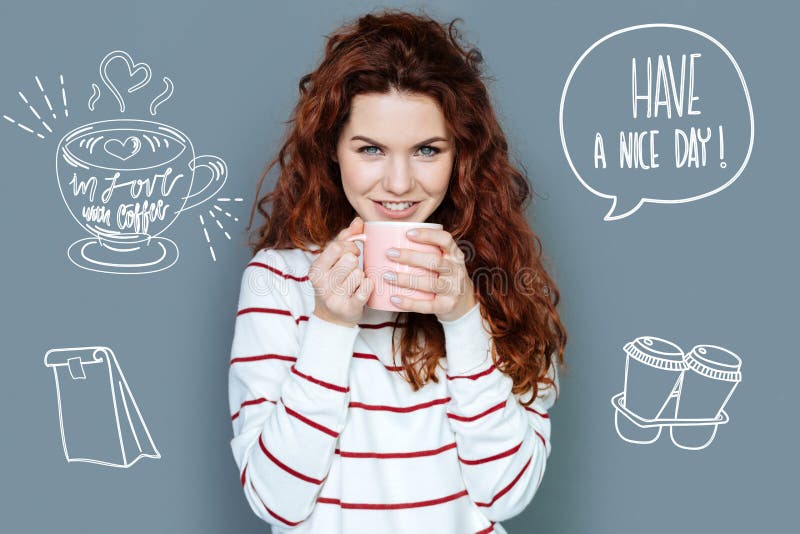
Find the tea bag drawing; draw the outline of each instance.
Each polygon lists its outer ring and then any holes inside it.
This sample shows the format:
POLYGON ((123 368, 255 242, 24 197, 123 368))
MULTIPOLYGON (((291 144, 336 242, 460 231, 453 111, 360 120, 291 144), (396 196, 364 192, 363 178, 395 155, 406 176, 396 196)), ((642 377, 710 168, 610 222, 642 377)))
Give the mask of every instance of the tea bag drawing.
POLYGON ((128 468, 140 459, 145 457, 157 459, 162 457, 158 451, 113 351, 107 347, 58 348, 47 351, 44 358, 44 364, 53 370, 58 408, 61 439, 64 453, 68 462, 86 462, 115 467, 128 468))
POLYGON ((728 422, 729 418, 724 408, 741 380, 741 358, 731 351, 717 345, 697 345, 686 353, 676 344, 665 339, 643 335, 623 345, 626 359, 623 391, 613 396, 610 401, 615 410, 615 429, 622 440, 634 444, 649 444, 657 440, 664 425, 669 427, 671 440, 675 446, 689 450, 699 450, 705 448, 714 440, 719 426, 728 422))
MULTIPOLYGON (((168 76, 162 76, 157 87, 149 64, 136 61, 126 51, 116 50, 105 55, 99 66, 101 84, 91 83, 92 92, 87 104, 91 113, 103 113, 101 104, 113 97, 114 107, 122 116, 92 122, 74 127, 62 136, 56 148, 56 175, 62 198, 75 221, 91 236, 76 241, 67 248, 67 255, 71 262, 82 269, 113 274, 137 274, 154 273, 170 268, 179 260, 179 247, 163 234, 182 213, 212 200, 213 209, 198 217, 212 260, 216 262, 216 254, 207 227, 216 227, 229 241, 231 237, 225 226, 230 221, 239 222, 223 202, 241 202, 243 198, 214 198, 227 182, 228 170, 225 160, 215 155, 197 154, 189 137, 175 126, 152 120, 174 93, 174 84, 168 76), (146 109, 137 109, 136 102, 127 101, 144 94, 144 88, 155 88, 146 109)), ((19 95, 27 109, 41 124, 21 122, 7 115, 2 115, 10 124, 43 140, 55 131, 51 124, 60 117, 59 100, 63 105, 63 119, 70 117, 63 73, 59 76, 61 98, 50 98, 39 76, 35 79, 49 113, 34 101, 33 97, 20 91, 19 95)))

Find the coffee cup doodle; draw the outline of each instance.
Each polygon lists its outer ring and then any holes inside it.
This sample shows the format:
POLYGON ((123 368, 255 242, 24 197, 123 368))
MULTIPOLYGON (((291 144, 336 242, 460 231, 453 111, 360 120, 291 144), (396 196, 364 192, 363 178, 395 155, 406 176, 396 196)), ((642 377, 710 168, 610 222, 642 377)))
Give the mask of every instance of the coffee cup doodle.
MULTIPOLYGON (((99 74, 105 89, 92 82, 88 110, 95 114, 119 111, 124 117, 93 121, 70 129, 61 138, 56 149, 56 176, 61 195, 72 217, 91 236, 74 242, 67 248, 67 257, 77 266, 86 270, 116 274, 141 274, 161 271, 175 264, 179 256, 178 246, 163 234, 183 212, 211 200, 227 182, 228 170, 225 161, 215 155, 197 154, 189 137, 175 126, 152 120, 159 112, 159 107, 172 97, 175 86, 169 77, 162 77, 162 87, 153 89, 146 97, 150 104, 142 107, 142 98, 129 96, 151 86, 152 72, 147 62, 136 63, 127 52, 117 50, 106 54, 100 63, 99 74), (134 118, 140 112, 149 118, 134 118)), ((40 121, 42 128, 24 123, 7 115, 2 115, 9 123, 42 140, 54 132, 54 121, 69 117, 64 77, 60 75, 60 99, 49 97, 39 76, 35 78, 47 111, 20 90, 19 95, 29 111, 40 121), (63 103, 63 111, 56 108, 63 103)), ((226 238, 231 239, 223 224, 223 216, 238 221, 231 213, 215 204, 209 214, 226 238)), ((216 257, 202 214, 199 218, 213 261, 216 257)), ((242 202, 241 198, 218 198, 220 202, 242 202)))
POLYGON ((741 359, 730 350, 714 345, 697 345, 686 354, 677 344, 667 340, 645 335, 625 344, 626 361, 623 391, 613 396, 610 401, 615 410, 614 419, 616 431, 620 438, 631 444, 648 444, 657 441, 663 427, 669 426, 671 442, 677 447, 688 450, 705 449, 715 438, 719 425, 728 423, 729 417, 724 409, 741 379, 741 359))

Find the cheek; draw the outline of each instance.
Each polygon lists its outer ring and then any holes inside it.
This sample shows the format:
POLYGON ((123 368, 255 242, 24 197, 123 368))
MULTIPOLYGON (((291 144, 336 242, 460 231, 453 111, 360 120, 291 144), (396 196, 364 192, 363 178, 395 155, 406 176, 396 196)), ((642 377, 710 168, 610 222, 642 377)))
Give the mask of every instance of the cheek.
POLYGON ((452 162, 437 162, 435 167, 432 165, 419 172, 424 172, 424 179, 426 188, 432 195, 444 195, 447 191, 452 171, 452 162))
POLYGON ((340 171, 344 188, 356 191, 362 190, 370 187, 370 184, 373 180, 373 174, 375 174, 375 168, 365 164, 360 161, 356 161, 340 160, 340 171))

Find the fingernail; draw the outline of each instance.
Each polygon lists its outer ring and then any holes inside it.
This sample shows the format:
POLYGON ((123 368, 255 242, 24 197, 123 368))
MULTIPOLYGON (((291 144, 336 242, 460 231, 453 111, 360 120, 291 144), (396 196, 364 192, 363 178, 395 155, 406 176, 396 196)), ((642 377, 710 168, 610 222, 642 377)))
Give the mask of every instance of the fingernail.
POLYGON ((386 251, 387 256, 392 257, 397 257, 400 255, 400 251, 398 249, 394 248, 391 248, 386 251))
POLYGON ((410 237, 415 237, 418 235, 418 231, 416 229, 412 229, 412 230, 407 231, 406 235, 410 237))
POLYGON ((391 272, 388 272, 383 275, 383 278, 389 281, 396 281, 397 277, 395 273, 391 272))
POLYGON ((391 298, 390 296, 390 301, 395 304, 400 304, 401 302, 401 298, 396 296, 392 296, 391 298))

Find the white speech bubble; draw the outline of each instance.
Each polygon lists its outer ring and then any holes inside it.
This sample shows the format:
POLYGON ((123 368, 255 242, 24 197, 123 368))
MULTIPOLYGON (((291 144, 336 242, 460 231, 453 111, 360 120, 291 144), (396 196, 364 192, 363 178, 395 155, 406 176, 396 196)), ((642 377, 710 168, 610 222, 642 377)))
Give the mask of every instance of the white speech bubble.
MULTIPOLYGON (((597 196, 613 200, 611 208, 604 217, 605 222, 624 218, 635 212, 646 202, 668 204, 673 204, 693 201, 710 196, 726 188, 738 178, 748 163, 752 150, 754 138, 754 121, 752 105, 746 82, 740 68, 730 52, 718 40, 699 30, 686 26, 664 23, 653 23, 627 27, 608 34, 590 46, 579 58, 570 72, 563 89, 559 111, 559 127, 562 147, 568 163, 572 171, 584 187, 597 196), (569 150, 564 127, 564 112, 567 95, 576 72, 589 54, 603 43, 615 37, 628 32, 651 28, 667 28, 687 31, 702 37, 720 49, 730 61, 739 77, 746 101, 749 118, 750 134, 746 154, 736 172, 722 184, 708 191, 683 198, 661 198, 637 195, 637 199, 631 199, 624 197, 620 200, 620 195, 605 193, 590 185, 577 169, 569 150)), ((722 162, 719 167, 725 169, 726 163, 722 162)))

